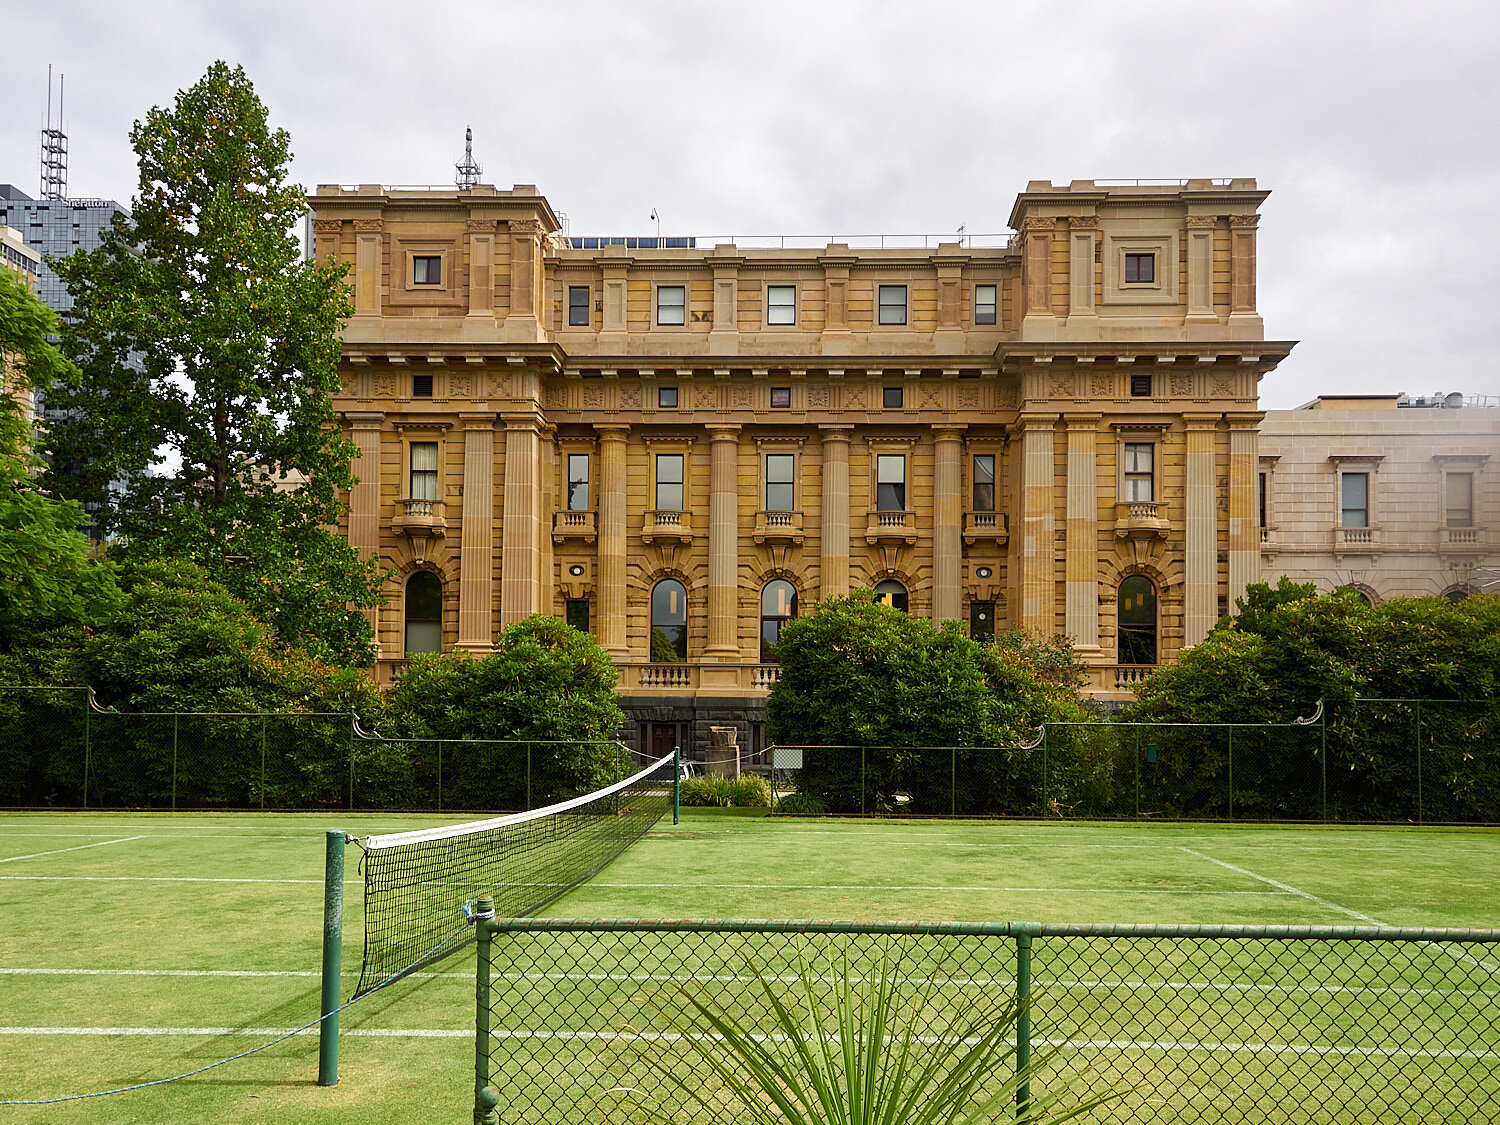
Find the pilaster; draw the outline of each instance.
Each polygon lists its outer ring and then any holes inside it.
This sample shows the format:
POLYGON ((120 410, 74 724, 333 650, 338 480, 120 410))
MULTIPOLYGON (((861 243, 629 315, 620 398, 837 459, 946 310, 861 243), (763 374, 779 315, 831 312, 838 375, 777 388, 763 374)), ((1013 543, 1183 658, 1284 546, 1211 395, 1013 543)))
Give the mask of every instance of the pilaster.
POLYGON ((1216 483, 1214 442, 1218 419, 1214 416, 1185 414, 1183 418, 1186 431, 1186 485, 1184 646, 1195 645, 1205 638, 1217 620, 1217 542, 1216 483))
POLYGON ((496 221, 488 219, 470 219, 467 224, 469 235, 469 298, 468 317, 494 318, 493 298, 494 288, 493 267, 496 221))
POLYGON ((1258 428, 1261 415, 1230 418, 1229 507, 1229 539, 1228 606, 1232 609, 1236 599, 1243 597, 1247 586, 1260 580, 1260 532, 1257 519, 1258 428))
POLYGON ((1072 640, 1075 649, 1085 656, 1099 652, 1098 538, 1098 503, 1096 443, 1100 414, 1065 414, 1067 433, 1067 455, 1065 632, 1072 640))
MULTIPOLYGON (((380 538, 380 449, 385 414, 378 412, 349 412, 344 415, 351 427, 351 438, 359 454, 352 468, 357 479, 350 493, 349 542, 358 557, 362 559, 379 554, 380 538)), ((377 606, 360 611, 366 616, 379 639, 377 606)))
POLYGON ((1049 639, 1055 631, 1055 518, 1053 494, 1055 438, 1053 415, 1022 415, 1019 420, 1022 431, 1021 523, 1020 550, 1021 627, 1049 639))
POLYGON ((738 661, 740 653, 737 635, 738 601, 738 516, 737 495, 739 426, 710 426, 711 458, 710 469, 709 579, 708 600, 708 645, 704 655, 707 661, 738 661))
POLYGON ((1256 310, 1256 234, 1259 214, 1230 215, 1231 245, 1231 308, 1229 320, 1230 327, 1242 329, 1239 335, 1259 340, 1262 332, 1262 321, 1256 310))
POLYGON ((595 425, 600 441, 599 523, 598 531, 599 559, 598 599, 599 609, 596 633, 600 643, 614 661, 627 657, 625 581, 626 568, 627 458, 627 440, 630 427, 623 425, 595 425))
POLYGON ((850 512, 849 507, 849 450, 852 427, 820 426, 822 454, 821 598, 844 596, 849 592, 850 512))
POLYGON ((542 330, 538 315, 541 304, 542 271, 541 244, 544 228, 538 220, 512 220, 508 225, 511 245, 510 266, 510 307, 502 327, 502 340, 509 342, 544 342, 546 337, 542 330))
POLYGON ((494 415, 486 414, 460 414, 464 438, 463 483, 459 586, 458 647, 479 653, 491 651, 493 640, 494 463, 494 415))
POLYGON ((530 412, 503 415, 505 426, 505 474, 502 528, 501 627, 518 622, 541 609, 540 572, 541 549, 540 472, 540 416, 530 412))
POLYGON ((382 259, 383 223, 380 219, 355 219, 356 243, 353 283, 355 316, 381 316, 382 259))
POLYGON ((962 612, 961 585, 962 551, 962 436, 966 427, 958 426, 934 427, 935 453, 934 481, 933 565, 934 583, 933 623, 960 619, 962 612))

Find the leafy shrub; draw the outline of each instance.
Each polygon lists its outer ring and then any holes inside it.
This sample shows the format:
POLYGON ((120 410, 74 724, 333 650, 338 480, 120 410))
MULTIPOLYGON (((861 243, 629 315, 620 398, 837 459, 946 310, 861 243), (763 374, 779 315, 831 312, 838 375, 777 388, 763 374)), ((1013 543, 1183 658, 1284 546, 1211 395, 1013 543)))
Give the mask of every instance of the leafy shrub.
POLYGON ((783 797, 776 803, 774 811, 779 814, 794 815, 821 815, 827 812, 825 804, 817 798, 808 794, 797 792, 783 797))
POLYGON ((771 795, 769 787, 763 779, 755 775, 746 775, 739 778, 719 777, 695 777, 682 781, 679 799, 681 805, 692 807, 771 807, 771 795))

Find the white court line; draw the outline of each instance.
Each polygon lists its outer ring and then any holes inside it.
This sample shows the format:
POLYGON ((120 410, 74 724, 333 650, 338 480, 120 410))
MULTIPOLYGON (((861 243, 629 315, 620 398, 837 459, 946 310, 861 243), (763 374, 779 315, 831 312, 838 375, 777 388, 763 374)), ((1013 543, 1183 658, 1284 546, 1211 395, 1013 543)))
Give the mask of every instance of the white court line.
POLYGON ((1138 888, 1039 887, 954 885, 834 884, 716 883, 690 883, 602 882, 589 880, 582 887, 668 889, 738 889, 816 891, 952 891, 1001 893, 1203 895, 1274 897, 1290 893, 1285 891, 1246 891, 1138 888))
MULTIPOLYGON (((1033 1041, 1033 1045, 1053 1048, 1260 1054, 1411 1059, 1456 1059, 1487 1060, 1500 1059, 1500 1051, 1464 1049, 1422 1049, 1327 1045, 1180 1041, 1176 1040, 1101 1040, 1047 1039, 1033 1041)), ((0 1027, 0 1035, 103 1037, 115 1036, 192 1037, 250 1036, 264 1038, 286 1036, 289 1029, 244 1027, 15 1027, 0 1027)), ((695 1037, 673 1032, 627 1034, 613 1030, 586 1032, 491 1030, 491 1039, 499 1040, 676 1042, 695 1037)), ((342 1037, 383 1038, 447 1038, 473 1040, 474 1029, 412 1029, 340 1028, 342 1037)), ((920 1044, 950 1041, 934 1036, 912 1036, 910 1042, 920 1044)), ((753 1036, 759 1041, 785 1041, 780 1035, 753 1036)), ((305 1036, 315 1034, 316 1028, 303 1028, 294 1034, 305 1036)))
MULTIPOLYGON (((321 886, 326 882, 322 879, 269 878, 243 877, 118 876, 39 875, 33 876, 6 876, 0 876, 0 882, 29 881, 34 882, 118 882, 181 883, 235 884, 309 884, 321 886)), ((363 881, 358 879, 346 879, 343 885, 358 887, 363 885, 363 881)))
POLYGON ((111 844, 135 841, 144 838, 140 836, 132 836, 130 837, 109 839, 89 844, 79 845, 24 855, 0 858, 0 863, 5 863, 36 858, 111 844))

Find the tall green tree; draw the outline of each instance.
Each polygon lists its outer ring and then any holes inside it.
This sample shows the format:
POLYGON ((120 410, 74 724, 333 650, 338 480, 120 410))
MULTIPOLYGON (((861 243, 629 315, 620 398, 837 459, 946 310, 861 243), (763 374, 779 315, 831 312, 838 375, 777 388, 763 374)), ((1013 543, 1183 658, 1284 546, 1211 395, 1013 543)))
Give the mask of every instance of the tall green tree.
POLYGON ((56 499, 39 487, 33 437, 24 404, 33 388, 48 389, 66 370, 66 363, 47 338, 57 330, 56 316, 25 287, 17 273, 0 267, 0 369, 4 375, 4 393, 0 395, 0 653, 22 646, 34 632, 58 626, 88 623, 108 613, 119 598, 110 568, 92 558, 89 539, 79 530, 85 516, 77 504, 56 499))
POLYGON ((362 560, 329 529, 341 516, 341 491, 351 487, 353 446, 339 432, 329 395, 336 385, 340 326, 350 313, 341 266, 302 260, 294 228, 305 212, 305 191, 286 180, 290 155, 288 133, 274 128, 243 69, 217 62, 168 109, 154 108, 130 134, 140 167, 131 223, 117 219, 98 250, 55 263, 75 299, 62 344, 77 369, 49 398, 69 413, 48 435, 57 490, 98 507, 100 522, 127 558, 189 558, 269 624, 278 640, 339 664, 368 664, 374 656, 368 623, 354 608, 376 604, 379 588, 373 560, 362 560))

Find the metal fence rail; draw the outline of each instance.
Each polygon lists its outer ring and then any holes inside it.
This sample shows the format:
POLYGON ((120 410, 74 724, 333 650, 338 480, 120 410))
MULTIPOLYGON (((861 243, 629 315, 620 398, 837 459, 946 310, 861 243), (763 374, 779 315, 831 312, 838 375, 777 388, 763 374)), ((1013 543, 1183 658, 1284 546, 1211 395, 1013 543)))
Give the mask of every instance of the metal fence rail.
POLYGON ((758 973, 790 1004, 799 1005, 804 972, 823 1001, 847 975, 856 990, 871 986, 884 960, 900 967, 901 997, 888 1036, 937 1053, 977 1020, 1004 1021, 1021 1061, 1036 1052, 1017 1114, 1054 1095, 1066 1106, 1110 1090, 1118 1097, 1084 1117, 1100 1122, 1474 1122, 1492 1120, 1500 1091, 1500 931, 1369 928, 1038 924, 955 924, 728 921, 651 922, 497 919, 480 921, 476 1024, 476 1122, 497 1103, 515 1124, 642 1121, 648 1104, 686 1125, 747 1119, 682 1034, 698 1020, 686 997, 703 997, 758 1037, 778 1034, 758 973), (668 1075, 691 1082, 707 1104, 687 1102, 668 1075))

